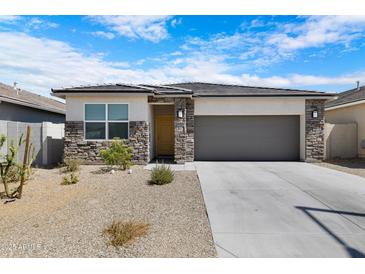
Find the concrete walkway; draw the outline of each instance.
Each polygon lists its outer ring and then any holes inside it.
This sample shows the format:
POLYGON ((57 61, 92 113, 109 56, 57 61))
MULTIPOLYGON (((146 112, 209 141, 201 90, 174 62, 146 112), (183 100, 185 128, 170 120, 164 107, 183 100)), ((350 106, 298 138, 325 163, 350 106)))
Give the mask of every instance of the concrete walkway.
POLYGON ((301 162, 196 162, 195 164, 201 184, 216 247, 219 257, 365 257, 365 182, 364 178, 301 162))

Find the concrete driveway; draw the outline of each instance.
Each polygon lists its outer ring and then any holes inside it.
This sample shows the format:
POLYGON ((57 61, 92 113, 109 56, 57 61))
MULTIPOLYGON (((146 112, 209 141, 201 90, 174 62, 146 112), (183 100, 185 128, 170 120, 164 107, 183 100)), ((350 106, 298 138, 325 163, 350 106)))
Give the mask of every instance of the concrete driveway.
POLYGON ((365 257, 365 178, 352 175, 306 163, 296 162, 196 162, 195 164, 201 184, 216 247, 219 257, 365 257))

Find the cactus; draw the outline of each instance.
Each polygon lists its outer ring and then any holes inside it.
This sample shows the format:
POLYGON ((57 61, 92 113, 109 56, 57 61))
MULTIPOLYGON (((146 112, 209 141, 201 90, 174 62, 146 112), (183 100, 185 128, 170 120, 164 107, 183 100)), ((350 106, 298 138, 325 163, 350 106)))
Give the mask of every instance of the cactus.
MULTIPOLYGON (((0 176, 4 186, 5 193, 8 198, 21 198, 23 183, 24 185, 24 181, 28 179, 31 173, 31 165, 34 160, 35 150, 33 145, 29 143, 30 128, 28 125, 27 130, 27 138, 24 142, 22 134, 20 137, 17 145, 14 145, 14 142, 12 141, 9 147, 9 152, 5 155, 0 155, 1 160, 0 160, 0 176), (12 167, 16 167, 20 174, 21 182, 19 187, 14 190, 10 191, 9 186, 9 172, 12 167), (25 141, 24 159, 23 164, 19 164, 16 160, 19 148, 25 141), (3 157, 6 161, 2 161, 3 157)), ((3 135, 0 135, 0 149, 2 148, 7 138, 3 135)))

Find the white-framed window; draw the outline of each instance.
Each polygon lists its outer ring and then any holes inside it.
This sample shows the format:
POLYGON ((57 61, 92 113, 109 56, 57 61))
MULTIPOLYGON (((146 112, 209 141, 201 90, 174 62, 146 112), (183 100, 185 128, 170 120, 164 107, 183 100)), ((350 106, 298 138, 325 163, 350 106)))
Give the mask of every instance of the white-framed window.
POLYGON ((129 105, 126 103, 86 103, 84 107, 84 136, 86 140, 112 140, 113 138, 128 139, 129 133, 129 105))

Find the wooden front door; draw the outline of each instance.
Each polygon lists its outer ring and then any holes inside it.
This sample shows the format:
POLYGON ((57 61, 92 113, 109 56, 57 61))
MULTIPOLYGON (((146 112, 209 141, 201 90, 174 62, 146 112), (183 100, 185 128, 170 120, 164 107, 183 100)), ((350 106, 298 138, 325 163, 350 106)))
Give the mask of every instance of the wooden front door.
POLYGON ((174 115, 162 115, 157 114, 155 117, 156 141, 156 150, 157 156, 173 156, 174 154, 174 115))

